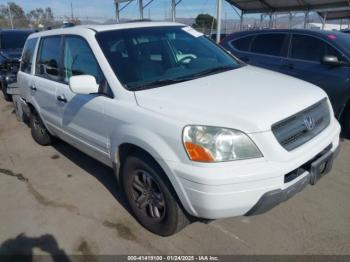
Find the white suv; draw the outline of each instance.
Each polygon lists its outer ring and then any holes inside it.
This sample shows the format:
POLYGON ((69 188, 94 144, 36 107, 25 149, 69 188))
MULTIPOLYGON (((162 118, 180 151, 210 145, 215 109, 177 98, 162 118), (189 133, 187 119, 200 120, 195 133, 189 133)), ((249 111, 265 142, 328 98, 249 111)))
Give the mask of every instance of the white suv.
POLYGON ((320 89, 308 83, 284 75, 245 65, 195 30, 182 24, 168 23, 139 22, 104 26, 81 26, 32 34, 27 41, 23 55, 18 79, 24 108, 30 118, 33 139, 42 145, 49 145, 56 136, 114 169, 118 180, 124 190, 132 211, 141 224, 154 233, 165 236, 173 234, 185 226, 189 221, 217 219, 234 216, 260 214, 286 200, 301 190, 308 184, 314 184, 323 175, 328 173, 338 150, 340 127, 334 116, 327 95, 320 89))

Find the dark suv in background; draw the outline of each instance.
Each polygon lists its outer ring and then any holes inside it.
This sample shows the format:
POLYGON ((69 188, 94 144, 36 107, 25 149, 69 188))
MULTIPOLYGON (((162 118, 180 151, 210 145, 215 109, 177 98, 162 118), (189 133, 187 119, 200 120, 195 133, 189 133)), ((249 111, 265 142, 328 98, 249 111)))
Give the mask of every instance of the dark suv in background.
POLYGON ((222 45, 233 54, 240 59, 245 62, 252 65, 265 68, 296 77, 314 84, 320 87, 326 91, 332 103, 336 117, 340 120, 346 135, 350 135, 350 35, 338 32, 325 31, 299 30, 260 30, 234 33, 223 40, 222 45))
POLYGON ((23 48, 26 40, 29 35, 35 31, 28 30, 0 30, 0 81, 1 89, 4 95, 4 97, 7 101, 11 101, 11 96, 7 92, 7 87, 11 84, 16 83, 16 77, 19 67, 20 60, 23 48))

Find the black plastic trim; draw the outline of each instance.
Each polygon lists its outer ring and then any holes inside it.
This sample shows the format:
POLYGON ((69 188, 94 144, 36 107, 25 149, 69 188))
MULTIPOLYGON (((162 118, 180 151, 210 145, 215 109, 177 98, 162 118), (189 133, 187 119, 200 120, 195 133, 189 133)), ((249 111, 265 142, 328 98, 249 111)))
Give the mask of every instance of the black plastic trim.
POLYGON ((332 168, 333 161, 338 155, 340 151, 340 145, 333 151, 329 151, 325 153, 319 157, 311 164, 311 168, 308 174, 297 182, 284 190, 278 189, 265 193, 259 200, 244 216, 249 216, 258 215, 266 212, 270 210, 281 203, 286 201, 301 191, 309 184, 314 185, 320 178, 329 173, 332 168), (321 174, 319 170, 319 166, 326 161, 325 169, 321 174))

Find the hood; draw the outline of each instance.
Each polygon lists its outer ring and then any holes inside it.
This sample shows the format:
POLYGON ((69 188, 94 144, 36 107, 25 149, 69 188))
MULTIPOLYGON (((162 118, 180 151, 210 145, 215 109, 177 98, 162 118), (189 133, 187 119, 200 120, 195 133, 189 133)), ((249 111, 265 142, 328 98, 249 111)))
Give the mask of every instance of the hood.
POLYGON ((234 70, 189 81, 167 86, 135 92, 137 102, 140 107, 156 112, 181 121, 186 125, 194 124, 232 128, 248 133, 262 132, 271 130, 272 125, 318 102, 327 96, 320 88, 306 82, 278 73, 250 66, 247 66, 234 70))
POLYGON ((2 56, 3 56, 7 59, 12 60, 18 60, 20 59, 22 54, 22 50, 21 49, 18 49, 14 50, 3 50, 0 52, 2 56))

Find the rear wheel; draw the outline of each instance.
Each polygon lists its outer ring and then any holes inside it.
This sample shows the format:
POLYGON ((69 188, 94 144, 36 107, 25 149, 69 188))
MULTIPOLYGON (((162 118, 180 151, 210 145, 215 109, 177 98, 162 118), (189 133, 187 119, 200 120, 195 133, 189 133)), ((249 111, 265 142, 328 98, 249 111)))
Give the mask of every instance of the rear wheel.
POLYGON ((137 220, 147 229, 156 234, 163 236, 169 236, 183 229, 190 222, 178 202, 174 191, 169 181, 165 178, 165 174, 159 166, 152 158, 145 154, 136 154, 126 159, 122 169, 122 182, 125 194, 130 207, 137 220))
POLYGON ((12 102, 12 96, 8 94, 7 93, 7 85, 3 83, 1 83, 1 87, 3 94, 5 100, 10 102, 11 100, 12 102))
POLYGON ((34 140, 39 144, 45 146, 52 144, 53 140, 53 138, 48 131, 42 121, 40 117, 36 111, 34 111, 31 113, 30 120, 31 134, 34 140))

